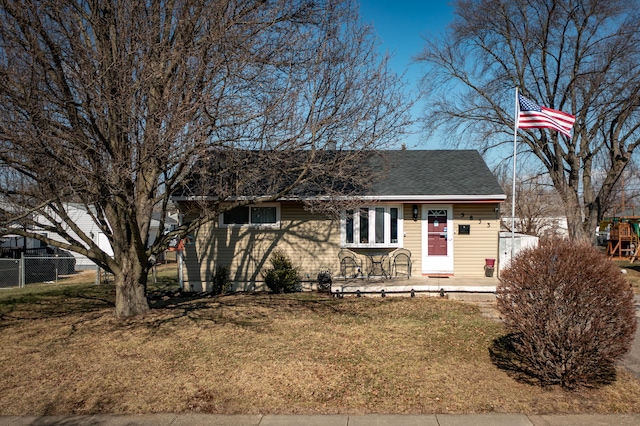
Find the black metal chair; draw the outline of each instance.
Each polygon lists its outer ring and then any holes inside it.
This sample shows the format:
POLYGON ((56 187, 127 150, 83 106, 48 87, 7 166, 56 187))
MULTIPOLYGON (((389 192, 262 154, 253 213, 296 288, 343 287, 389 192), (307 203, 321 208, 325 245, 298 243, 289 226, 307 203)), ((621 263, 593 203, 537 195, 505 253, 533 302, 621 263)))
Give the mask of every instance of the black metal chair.
POLYGON ((391 273, 393 277, 397 277, 399 275, 405 275, 408 280, 411 276, 412 267, 411 252, 407 249, 401 248, 395 250, 392 254, 392 268, 391 273))
POLYGON ((362 262, 359 258, 357 254, 349 250, 344 249, 339 252, 338 256, 340 263, 340 274, 345 280, 348 278, 356 278, 362 274, 362 262))

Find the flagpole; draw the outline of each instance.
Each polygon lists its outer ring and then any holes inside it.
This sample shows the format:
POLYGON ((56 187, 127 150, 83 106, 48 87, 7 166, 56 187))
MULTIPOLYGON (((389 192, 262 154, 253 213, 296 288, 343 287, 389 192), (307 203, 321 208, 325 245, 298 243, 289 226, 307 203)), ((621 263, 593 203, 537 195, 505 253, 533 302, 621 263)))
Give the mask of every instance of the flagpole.
POLYGON ((512 210, 511 214, 512 218, 511 225, 512 229, 511 236, 511 259, 512 261, 514 256, 515 242, 515 214, 516 180, 516 165, 517 143, 517 133, 519 114, 518 87, 516 87, 515 94, 515 106, 514 129, 514 140, 513 163, 513 170, 512 193, 512 210))

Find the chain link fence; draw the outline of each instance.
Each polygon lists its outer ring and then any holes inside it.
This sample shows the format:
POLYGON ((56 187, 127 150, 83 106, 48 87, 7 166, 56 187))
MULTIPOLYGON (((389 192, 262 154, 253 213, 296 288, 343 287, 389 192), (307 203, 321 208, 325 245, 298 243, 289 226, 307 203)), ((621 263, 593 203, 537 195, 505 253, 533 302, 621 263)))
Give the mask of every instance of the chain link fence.
POLYGON ((51 283, 56 282, 62 276, 70 275, 75 273, 76 261, 74 255, 56 255, 54 256, 25 256, 18 259, 14 259, 0 258, 0 288, 17 287, 23 287, 26 285, 36 283, 51 283))
POLYGON ((23 287, 24 283, 22 279, 23 264, 22 259, 0 258, 0 288, 19 287, 23 287))
MULTIPOLYGON (((58 254, 46 256, 34 256, 28 254, 20 258, 14 258, 0 257, 0 288, 23 287, 30 284, 43 283, 56 283, 60 279, 67 278, 78 273, 86 272, 90 269, 81 263, 79 265, 77 259, 70 253, 68 254, 58 254)), ((112 274, 94 265, 91 269, 95 271, 95 284, 107 284, 113 282, 114 278, 112 274)), ((179 267, 175 253, 169 253, 166 257, 163 255, 157 265, 168 264, 174 264, 177 272, 179 267)), ((157 269, 153 268, 151 272, 150 282, 155 283, 157 269)))

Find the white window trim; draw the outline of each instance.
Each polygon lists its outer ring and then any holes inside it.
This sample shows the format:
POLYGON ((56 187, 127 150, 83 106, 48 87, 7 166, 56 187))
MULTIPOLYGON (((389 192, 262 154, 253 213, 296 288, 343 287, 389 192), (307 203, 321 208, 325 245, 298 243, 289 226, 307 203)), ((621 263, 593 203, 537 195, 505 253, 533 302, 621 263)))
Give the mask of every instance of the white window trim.
POLYGON ((372 205, 367 205, 359 206, 351 210, 357 211, 362 208, 369 208, 369 236, 375 236, 375 208, 384 208, 384 222, 385 234, 383 243, 375 243, 375 238, 370 238, 369 243, 359 243, 359 218, 354 214, 353 235, 354 243, 347 243, 346 236, 347 209, 341 212, 340 225, 340 243, 341 247, 350 248, 392 248, 403 247, 403 205, 391 204, 376 204, 372 205), (398 234, 397 243, 391 243, 391 217, 390 208, 398 208, 398 234))
POLYGON ((224 224, 224 213, 219 214, 218 221, 219 227, 224 228, 250 228, 267 229, 271 229, 280 228, 281 216, 281 210, 280 203, 261 203, 259 204, 253 204, 242 206, 249 208, 249 216, 251 213, 251 208, 258 207, 276 207, 276 219, 275 223, 269 223, 257 224, 251 223, 251 216, 249 218, 249 223, 243 224, 224 224))

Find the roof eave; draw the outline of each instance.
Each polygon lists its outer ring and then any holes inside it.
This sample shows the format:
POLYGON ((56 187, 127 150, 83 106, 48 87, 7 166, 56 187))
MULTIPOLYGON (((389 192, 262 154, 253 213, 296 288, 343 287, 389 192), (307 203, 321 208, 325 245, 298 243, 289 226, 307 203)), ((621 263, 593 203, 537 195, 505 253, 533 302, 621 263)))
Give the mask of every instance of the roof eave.
MULTIPOLYGON (((389 201, 402 202, 402 201, 415 202, 502 202, 506 200, 506 195, 502 194, 489 194, 487 195, 381 195, 355 196, 330 197, 326 196, 294 196, 282 197, 277 200, 282 201, 306 201, 338 199, 357 199, 377 201, 389 201)), ((176 196, 171 199, 176 202, 199 201, 219 201, 218 197, 210 196, 176 196)), ((235 202, 246 198, 237 198, 235 202)))
POLYGON ((506 200, 506 195, 502 194, 484 194, 482 195, 386 195, 362 197, 368 199, 384 201, 399 201, 422 202, 502 202, 506 200))

